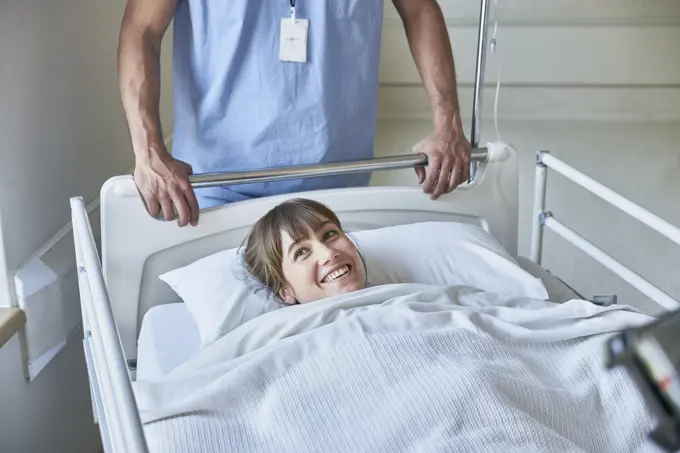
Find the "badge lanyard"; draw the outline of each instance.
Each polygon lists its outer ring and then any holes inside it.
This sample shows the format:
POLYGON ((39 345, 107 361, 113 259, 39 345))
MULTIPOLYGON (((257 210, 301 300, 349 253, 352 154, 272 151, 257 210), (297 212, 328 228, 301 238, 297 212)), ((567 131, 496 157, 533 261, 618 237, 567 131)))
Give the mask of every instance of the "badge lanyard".
POLYGON ((296 0, 289 0, 290 6, 291 19, 294 21, 296 20, 296 10, 295 8, 296 0))
POLYGON ((290 18, 281 18, 281 25, 279 59, 283 62, 290 62, 305 63, 307 60, 307 40, 309 24, 309 20, 297 18, 296 9, 296 0, 288 0, 290 5, 290 18))

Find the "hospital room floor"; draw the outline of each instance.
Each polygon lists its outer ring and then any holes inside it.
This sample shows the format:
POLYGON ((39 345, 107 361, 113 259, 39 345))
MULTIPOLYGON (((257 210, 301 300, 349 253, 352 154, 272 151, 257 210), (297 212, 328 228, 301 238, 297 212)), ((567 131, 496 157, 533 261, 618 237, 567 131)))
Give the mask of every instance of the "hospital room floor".
MULTIPOLYGON (((515 121, 499 120, 500 139, 517 148, 519 165, 519 255, 528 256, 533 196, 536 150, 547 149, 560 159, 675 225, 680 226, 680 122, 532 121, 515 121)), ((680 259, 680 248, 652 230, 603 202, 559 175, 549 172, 548 181, 547 209, 589 240, 675 298, 680 298, 680 284, 671 271, 680 259)), ((648 312, 656 312, 655 305, 620 279, 559 237, 547 232, 544 244, 544 265, 585 295, 618 294, 621 303, 628 303, 648 312)), ((376 156, 384 156, 410 153, 412 145, 427 135, 431 129, 431 122, 424 120, 383 120, 378 121, 376 141, 376 156)), ((375 174, 373 184, 415 182, 413 170, 375 174)), ((493 122, 484 122, 480 143, 497 140, 493 122)))

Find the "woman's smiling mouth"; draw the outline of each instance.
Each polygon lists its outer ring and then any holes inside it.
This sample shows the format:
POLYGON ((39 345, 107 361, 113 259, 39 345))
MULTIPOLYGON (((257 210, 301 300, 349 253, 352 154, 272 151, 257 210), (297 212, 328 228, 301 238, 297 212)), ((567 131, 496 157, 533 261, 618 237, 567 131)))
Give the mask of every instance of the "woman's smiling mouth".
POLYGON ((350 274, 351 270, 351 266, 346 264, 340 266, 333 270, 322 279, 321 283, 329 283, 342 278, 350 274))

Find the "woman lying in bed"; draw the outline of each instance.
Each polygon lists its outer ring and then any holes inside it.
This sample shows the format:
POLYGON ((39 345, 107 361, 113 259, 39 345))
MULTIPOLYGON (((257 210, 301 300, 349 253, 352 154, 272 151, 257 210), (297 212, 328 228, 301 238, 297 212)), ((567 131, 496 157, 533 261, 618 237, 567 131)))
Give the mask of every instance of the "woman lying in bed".
POLYGON ((301 304, 361 289, 366 286, 366 270, 362 259, 355 245, 343 231, 341 223, 333 211, 321 203, 307 199, 293 199, 280 204, 271 210, 254 225, 249 235, 243 256, 246 269, 256 278, 281 297, 286 304, 301 304))

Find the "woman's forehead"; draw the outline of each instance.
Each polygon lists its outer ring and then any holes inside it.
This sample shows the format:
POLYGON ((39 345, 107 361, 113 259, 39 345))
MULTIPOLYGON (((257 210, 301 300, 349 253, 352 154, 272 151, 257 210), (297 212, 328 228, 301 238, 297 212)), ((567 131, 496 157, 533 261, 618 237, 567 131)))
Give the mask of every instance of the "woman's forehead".
POLYGON ((330 225, 335 225, 335 222, 326 218, 318 218, 311 222, 301 222, 294 225, 284 226, 280 230, 282 239, 284 243, 284 245, 314 238, 321 231, 330 225))

